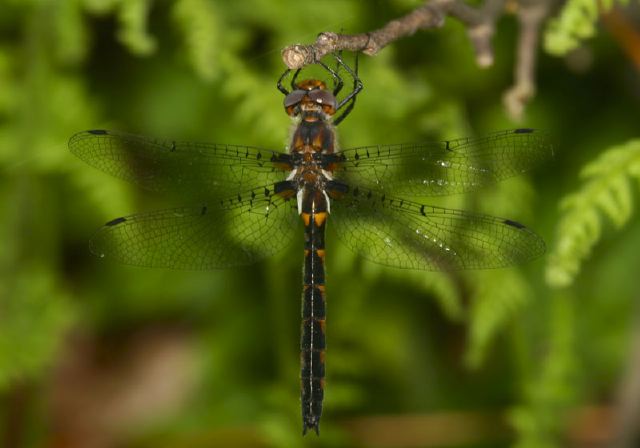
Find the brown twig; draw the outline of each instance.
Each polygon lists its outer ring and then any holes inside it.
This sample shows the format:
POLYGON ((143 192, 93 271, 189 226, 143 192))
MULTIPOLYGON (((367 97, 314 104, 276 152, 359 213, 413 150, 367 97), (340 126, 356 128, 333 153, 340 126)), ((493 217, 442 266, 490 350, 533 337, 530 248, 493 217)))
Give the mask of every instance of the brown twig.
POLYGON ((493 50, 491 42, 495 27, 495 22, 503 10, 504 0, 487 0, 481 8, 472 7, 460 0, 431 0, 402 17, 391 21, 381 28, 371 32, 353 35, 338 34, 331 32, 320 33, 315 43, 308 45, 298 44, 289 46, 282 50, 283 61, 290 69, 297 69, 317 62, 329 53, 342 50, 361 52, 368 55, 374 55, 391 42, 413 34, 419 30, 434 28, 442 26, 446 16, 453 16, 468 26, 468 33, 476 54, 476 60, 479 66, 484 67, 492 65, 493 61, 493 50))
POLYGON ((540 28, 544 20, 548 16, 553 0, 520 0, 517 15, 520 26, 520 32, 517 53, 517 60, 515 68, 515 84, 504 93, 503 101, 508 114, 514 120, 521 120, 526 104, 535 94, 535 78, 536 56, 540 38, 540 28))

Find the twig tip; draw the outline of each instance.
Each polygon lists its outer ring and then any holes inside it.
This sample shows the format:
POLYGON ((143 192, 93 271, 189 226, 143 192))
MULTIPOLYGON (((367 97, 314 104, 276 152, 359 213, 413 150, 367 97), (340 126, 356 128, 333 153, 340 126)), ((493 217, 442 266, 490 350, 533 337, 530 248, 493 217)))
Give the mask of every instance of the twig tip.
POLYGON ((281 53, 282 59, 285 65, 290 69, 296 69, 301 68, 306 64, 309 57, 309 46, 300 44, 296 44, 284 48, 281 53))

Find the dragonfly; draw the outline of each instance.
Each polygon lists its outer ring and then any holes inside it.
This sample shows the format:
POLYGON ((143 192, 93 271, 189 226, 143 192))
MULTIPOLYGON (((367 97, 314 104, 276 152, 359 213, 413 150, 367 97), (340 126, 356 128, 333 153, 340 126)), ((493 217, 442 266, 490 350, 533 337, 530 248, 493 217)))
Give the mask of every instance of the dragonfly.
POLYGON ((339 149, 335 127, 349 115, 363 87, 356 63, 352 69, 336 54, 336 69, 319 61, 330 79, 297 80, 301 70, 285 70, 276 85, 284 95, 284 109, 293 121, 289 145, 282 151, 239 145, 187 142, 153 138, 108 130, 90 130, 74 134, 68 143, 71 152, 95 168, 149 190, 188 198, 191 205, 115 218, 107 223, 90 239, 90 249, 97 256, 130 265, 177 269, 204 270, 235 267, 251 264, 278 253, 302 233, 304 242, 301 342, 301 403, 303 436, 309 429, 318 433, 325 389, 326 309, 325 282, 325 231, 328 220, 346 246, 372 262, 398 268, 432 271, 501 268, 531 261, 545 252, 545 243, 534 231, 514 220, 431 205, 418 198, 465 193, 522 173, 549 158, 553 148, 543 132, 524 128, 495 132, 483 137, 405 144, 385 144, 339 149), (337 100, 348 75, 349 91, 337 100), (290 89, 284 86, 290 76, 290 89))

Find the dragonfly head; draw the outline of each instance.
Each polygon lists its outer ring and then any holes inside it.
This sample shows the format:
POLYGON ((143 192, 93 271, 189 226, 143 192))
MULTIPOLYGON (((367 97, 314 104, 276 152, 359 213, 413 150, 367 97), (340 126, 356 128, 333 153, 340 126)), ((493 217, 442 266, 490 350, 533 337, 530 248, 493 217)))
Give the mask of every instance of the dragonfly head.
POLYGON ((311 79, 298 82, 295 89, 285 97, 284 102, 285 109, 290 116, 296 116, 303 112, 323 112, 328 115, 335 114, 337 102, 335 97, 331 92, 326 89, 326 84, 319 80, 311 79))

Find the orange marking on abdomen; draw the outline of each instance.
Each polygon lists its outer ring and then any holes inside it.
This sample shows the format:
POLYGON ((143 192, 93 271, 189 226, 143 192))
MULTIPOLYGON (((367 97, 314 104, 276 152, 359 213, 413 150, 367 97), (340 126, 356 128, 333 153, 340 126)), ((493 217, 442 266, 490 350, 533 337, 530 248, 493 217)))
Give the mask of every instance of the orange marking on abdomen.
POLYGON ((319 132, 318 132, 312 142, 312 147, 315 149, 322 149, 323 143, 323 133, 319 132))
POLYGON ((325 212, 319 212, 314 214, 314 221, 317 227, 318 226, 319 227, 323 225, 326 220, 327 216, 327 213, 325 212))
POLYGON ((325 256, 325 250, 323 249, 317 249, 316 252, 319 257, 324 260, 325 256))
POLYGON ((310 214, 308 213, 301 213, 301 217, 305 226, 308 226, 310 223, 310 214))

